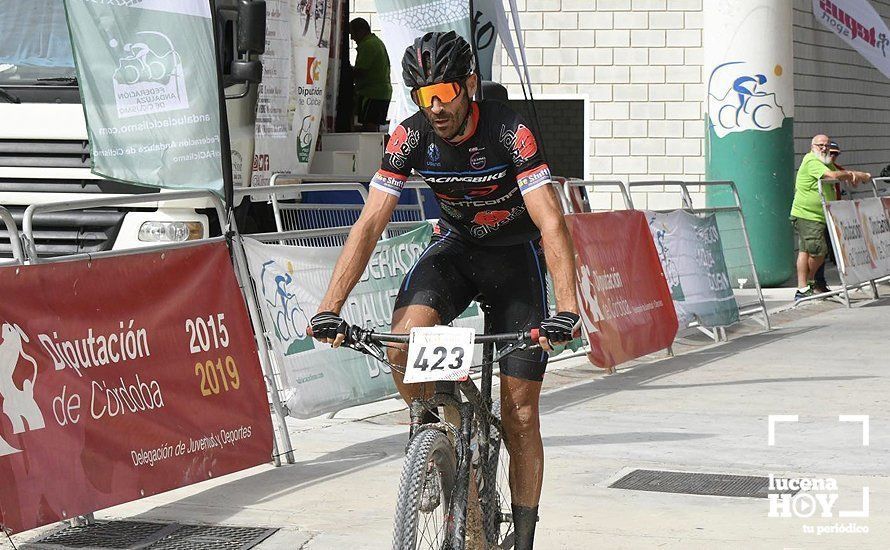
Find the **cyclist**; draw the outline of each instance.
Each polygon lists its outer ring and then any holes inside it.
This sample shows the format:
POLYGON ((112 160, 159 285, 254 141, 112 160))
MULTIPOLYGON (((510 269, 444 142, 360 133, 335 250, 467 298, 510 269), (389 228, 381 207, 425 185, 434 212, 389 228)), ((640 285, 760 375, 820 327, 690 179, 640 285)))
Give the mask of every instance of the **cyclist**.
POLYGON ((753 77, 749 76, 742 76, 736 79, 733 84, 733 90, 737 93, 738 97, 739 105, 736 109, 736 121, 737 125, 740 112, 744 110, 747 100, 752 97, 762 97, 767 95, 767 92, 757 92, 758 85, 763 85, 767 80, 766 76, 762 74, 758 74, 753 77), (751 86, 750 89, 746 86, 751 86))
MULTIPOLYGON (((345 244, 318 312, 309 323, 313 337, 337 347, 343 342, 347 323, 338 315, 348 295, 361 276, 377 240, 391 218, 401 190, 412 169, 419 173, 435 192, 442 211, 436 233, 414 267, 407 273, 395 302, 391 331, 405 334, 413 327, 451 323, 479 294, 490 309, 488 315, 495 332, 513 332, 540 326, 542 349, 571 340, 579 321, 575 292, 574 253, 560 207, 550 185, 550 172, 538 149, 536 138, 516 113, 500 103, 472 101, 480 83, 473 70, 471 46, 453 31, 427 33, 406 50, 402 63, 404 80, 421 111, 402 122, 394 131, 386 147, 381 168, 372 179, 368 199, 345 244), (545 277, 545 264, 553 276, 558 313, 549 317, 545 277)), ((543 475, 543 458, 538 403, 548 354, 541 350, 525 350, 501 361, 501 410, 507 448, 510 454, 510 481, 516 550, 532 549, 543 475)), ((432 396, 432 385, 402 383, 402 374, 392 371, 397 386, 405 401, 432 396)), ((406 349, 390 350, 390 362, 405 365, 406 349)))

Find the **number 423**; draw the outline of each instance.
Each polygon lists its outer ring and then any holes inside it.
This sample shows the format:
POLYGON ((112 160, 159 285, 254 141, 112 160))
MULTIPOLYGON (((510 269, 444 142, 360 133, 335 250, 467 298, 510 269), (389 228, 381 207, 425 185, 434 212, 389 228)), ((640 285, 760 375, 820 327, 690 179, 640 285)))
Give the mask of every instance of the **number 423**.
POLYGON ((463 365, 464 357, 464 349, 460 347, 455 347, 451 349, 450 354, 453 356, 452 361, 447 364, 443 364, 449 356, 449 351, 444 346, 438 346, 430 350, 424 346, 420 350, 412 368, 422 371, 431 370, 460 369, 463 365), (432 365, 428 364, 430 360, 436 360, 432 365))

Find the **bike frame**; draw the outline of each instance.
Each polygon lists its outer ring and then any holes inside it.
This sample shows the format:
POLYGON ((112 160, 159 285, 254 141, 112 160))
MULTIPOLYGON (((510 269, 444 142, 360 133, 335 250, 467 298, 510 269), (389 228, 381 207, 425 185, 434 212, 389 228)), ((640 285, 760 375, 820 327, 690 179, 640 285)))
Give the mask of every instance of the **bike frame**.
MULTIPOLYGON (((482 305, 485 335, 480 335, 476 340, 483 345, 481 389, 469 378, 461 382, 449 381, 436 381, 434 395, 428 399, 414 399, 409 407, 410 417, 409 444, 421 432, 432 429, 441 431, 447 435, 453 435, 453 443, 457 460, 456 478, 449 509, 450 522, 446 525, 446 541, 450 550, 463 550, 465 546, 467 508, 472 457, 469 446, 472 436, 473 419, 478 416, 485 420, 480 423, 477 441, 480 457, 487 459, 489 451, 489 440, 491 425, 497 429, 503 440, 505 436, 501 422, 492 411, 492 392, 494 363, 523 347, 523 340, 529 337, 533 343, 537 338, 535 329, 528 335, 523 333, 494 335, 488 334, 492 329, 489 319, 487 306, 482 305), (423 423, 424 412, 439 407, 449 407, 459 412, 461 426, 454 426, 448 422, 423 423), (495 354, 495 344, 499 341, 513 341, 499 352, 495 354), (461 401, 461 394, 468 400, 461 401)), ((376 334, 376 338, 383 342, 394 342, 407 343, 408 335, 390 335, 376 334)), ((486 480, 486 487, 493 487, 493 480, 486 480)), ((482 502, 483 506, 489 506, 491 502, 482 502)))
MULTIPOLYGON (((447 433, 454 428, 447 422, 428 424, 422 424, 424 412, 439 407, 450 407, 459 412, 460 424, 453 440, 457 461, 456 479, 450 502, 450 515, 451 519, 446 528, 446 539, 449 543, 448 548, 463 550, 465 545, 467 510, 472 455, 469 446, 472 436, 472 427, 474 416, 478 414, 486 419, 480 423, 480 431, 477 441, 480 458, 488 456, 488 439, 491 423, 502 433, 500 422, 492 412, 493 352, 494 343, 483 343, 483 351, 481 391, 470 378, 461 382, 440 381, 435 383, 435 392, 432 398, 413 400, 410 406, 410 425, 409 444, 417 434, 429 429, 437 429, 447 433), (461 392, 468 399, 465 403, 460 397, 461 392)), ((489 332, 491 325, 484 316, 485 332, 489 332)))

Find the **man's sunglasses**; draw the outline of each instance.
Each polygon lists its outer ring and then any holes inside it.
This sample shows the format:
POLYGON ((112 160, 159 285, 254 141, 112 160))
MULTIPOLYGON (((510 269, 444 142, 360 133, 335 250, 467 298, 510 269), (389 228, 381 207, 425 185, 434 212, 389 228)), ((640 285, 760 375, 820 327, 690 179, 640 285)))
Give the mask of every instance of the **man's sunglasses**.
POLYGON ((462 86, 457 82, 444 82, 416 88, 411 91, 412 98, 418 106, 427 108, 432 106, 433 98, 438 98, 441 103, 449 103, 461 95, 462 86))

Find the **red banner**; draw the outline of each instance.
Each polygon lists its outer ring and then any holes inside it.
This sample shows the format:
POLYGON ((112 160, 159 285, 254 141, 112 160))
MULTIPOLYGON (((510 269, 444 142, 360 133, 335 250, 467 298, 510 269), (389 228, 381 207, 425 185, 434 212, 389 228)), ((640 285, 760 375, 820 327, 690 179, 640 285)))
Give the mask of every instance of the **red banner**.
POLYGON ((0 418, 0 525, 17 532, 268 462, 271 454, 272 430, 265 387, 248 316, 224 242, 177 249, 82 261, 0 268, 0 418))
POLYGON ((592 363, 603 368, 609 368, 626 361, 670 346, 678 331, 678 322, 668 286, 644 214, 639 211, 630 210, 611 212, 574 214, 565 217, 574 241, 578 282, 579 304, 591 347, 589 358, 592 363))

